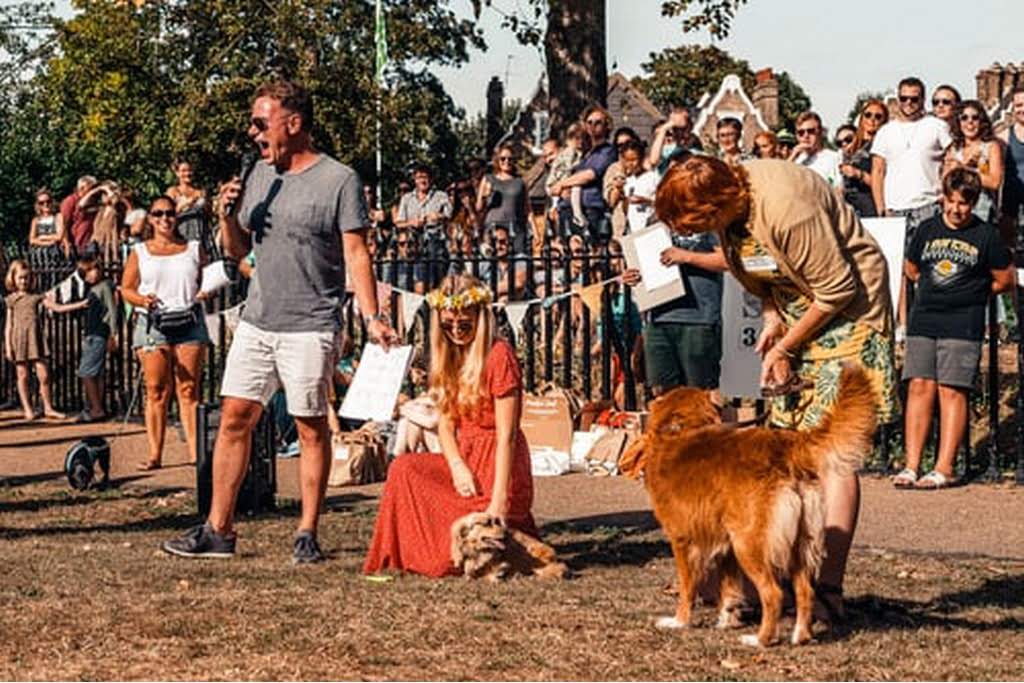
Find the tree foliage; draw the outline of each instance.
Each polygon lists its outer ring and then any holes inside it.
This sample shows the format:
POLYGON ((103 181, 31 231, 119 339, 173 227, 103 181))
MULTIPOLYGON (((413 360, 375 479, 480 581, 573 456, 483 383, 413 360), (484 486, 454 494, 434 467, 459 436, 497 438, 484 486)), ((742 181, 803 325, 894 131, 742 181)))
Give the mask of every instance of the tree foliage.
MULTIPOLYGON (((660 108, 665 109, 674 104, 696 106, 703 94, 716 92, 727 75, 734 74, 739 77, 746 92, 751 94, 755 85, 755 73, 748 62, 734 57, 724 50, 712 45, 683 45, 651 54, 649 61, 641 65, 645 75, 634 79, 634 83, 660 108)), ((787 72, 778 72, 776 76, 779 92, 779 109, 781 125, 790 127, 799 113, 812 107, 810 98, 787 72)))
POLYGON ((76 176, 87 173, 120 181, 147 198, 164 189, 170 181, 170 163, 176 156, 192 159, 202 181, 210 185, 235 173, 244 147, 250 101, 257 84, 276 76, 300 80, 312 91, 317 109, 314 137, 319 148, 356 167, 369 180, 374 175, 375 125, 378 106, 383 120, 382 139, 386 186, 394 187, 396 177, 410 161, 428 161, 440 169, 453 168, 458 147, 452 124, 462 116, 428 66, 463 64, 471 49, 484 47, 478 26, 442 4, 426 0, 386 0, 391 62, 386 74, 387 87, 380 90, 374 76, 374 4, 344 0, 280 0, 272 4, 247 0, 173 0, 135 4, 92 0, 75 0, 73 19, 56 23, 56 52, 22 86, 19 102, 3 109, 4 130, 0 130, 0 177, 19 198, 12 206, 1 206, 0 223, 8 232, 25 233, 33 188, 45 182, 59 192, 70 188, 76 176), (6 179, 12 169, 18 179, 6 179))

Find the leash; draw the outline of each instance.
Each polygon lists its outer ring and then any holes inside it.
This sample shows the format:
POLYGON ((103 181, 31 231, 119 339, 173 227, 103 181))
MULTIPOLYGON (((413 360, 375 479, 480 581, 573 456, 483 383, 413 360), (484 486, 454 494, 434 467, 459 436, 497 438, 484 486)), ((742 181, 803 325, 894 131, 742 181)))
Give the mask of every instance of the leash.
MULTIPOLYGON (((814 383, 794 375, 790 381, 783 385, 775 387, 762 387, 761 392, 762 399, 775 398, 801 392, 814 387, 814 383)), ((739 421, 723 422, 721 426, 728 429, 740 429, 764 424, 770 415, 771 409, 765 409, 751 418, 739 421)))

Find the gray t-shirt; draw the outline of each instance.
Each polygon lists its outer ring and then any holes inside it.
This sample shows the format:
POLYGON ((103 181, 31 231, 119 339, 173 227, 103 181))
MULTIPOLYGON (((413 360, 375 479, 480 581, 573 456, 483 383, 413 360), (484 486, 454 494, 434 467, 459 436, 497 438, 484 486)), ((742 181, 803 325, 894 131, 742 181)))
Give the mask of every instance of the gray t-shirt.
POLYGON ((524 228, 526 221, 524 213, 524 196, 526 189, 524 181, 519 177, 514 177, 507 179, 500 179, 489 173, 486 177, 491 184, 493 191, 486 209, 484 222, 485 226, 502 225, 509 227, 512 234, 517 234, 524 228))
MULTIPOLYGON (((657 307, 650 311, 650 318, 653 323, 682 323, 711 325, 720 324, 722 287, 722 274, 687 265, 679 266, 686 292, 685 296, 657 307)), ((674 246, 696 252, 712 252, 718 245, 717 236, 709 232, 684 236, 673 232, 672 239, 674 246)))
POLYGON ((262 330, 276 332, 333 332, 340 328, 345 279, 341 233, 365 228, 368 223, 359 177, 352 169, 322 154, 317 162, 298 173, 278 173, 272 165, 260 161, 249 178, 239 213, 240 224, 251 230, 256 266, 242 320, 262 330))

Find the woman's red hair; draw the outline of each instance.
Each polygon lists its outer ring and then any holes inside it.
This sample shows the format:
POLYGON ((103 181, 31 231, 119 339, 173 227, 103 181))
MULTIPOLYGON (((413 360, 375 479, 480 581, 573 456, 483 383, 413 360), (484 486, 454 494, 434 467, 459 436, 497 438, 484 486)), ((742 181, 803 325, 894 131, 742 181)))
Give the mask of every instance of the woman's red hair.
POLYGON ((716 158, 704 155, 694 155, 685 161, 670 168, 658 187, 655 202, 655 210, 658 218, 666 223, 672 230, 685 233, 708 232, 722 233, 725 227, 737 217, 745 212, 749 204, 749 186, 742 166, 733 167, 716 158))

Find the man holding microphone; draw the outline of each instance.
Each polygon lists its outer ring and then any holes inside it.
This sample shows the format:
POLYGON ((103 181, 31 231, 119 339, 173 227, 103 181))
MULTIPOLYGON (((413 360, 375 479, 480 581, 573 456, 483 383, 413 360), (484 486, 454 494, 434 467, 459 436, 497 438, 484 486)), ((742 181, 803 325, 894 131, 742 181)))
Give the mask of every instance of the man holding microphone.
POLYGON ((312 145, 313 101, 302 85, 282 81, 265 84, 256 91, 248 133, 261 154, 243 190, 241 179, 234 179, 222 189, 218 211, 225 254, 240 260, 253 247, 257 264, 244 311, 227 358, 222 385, 221 419, 213 457, 213 496, 208 520, 162 546, 167 553, 185 557, 230 557, 234 555, 233 512, 250 457, 251 435, 267 402, 279 387, 285 391, 289 413, 295 417, 300 445, 301 514, 293 550, 294 564, 323 561, 317 538, 318 521, 331 463, 327 419, 329 386, 337 352, 347 268, 371 340, 387 345, 397 338, 385 317, 379 314, 372 264, 364 239, 368 223, 360 179, 352 169, 317 151, 312 145))

